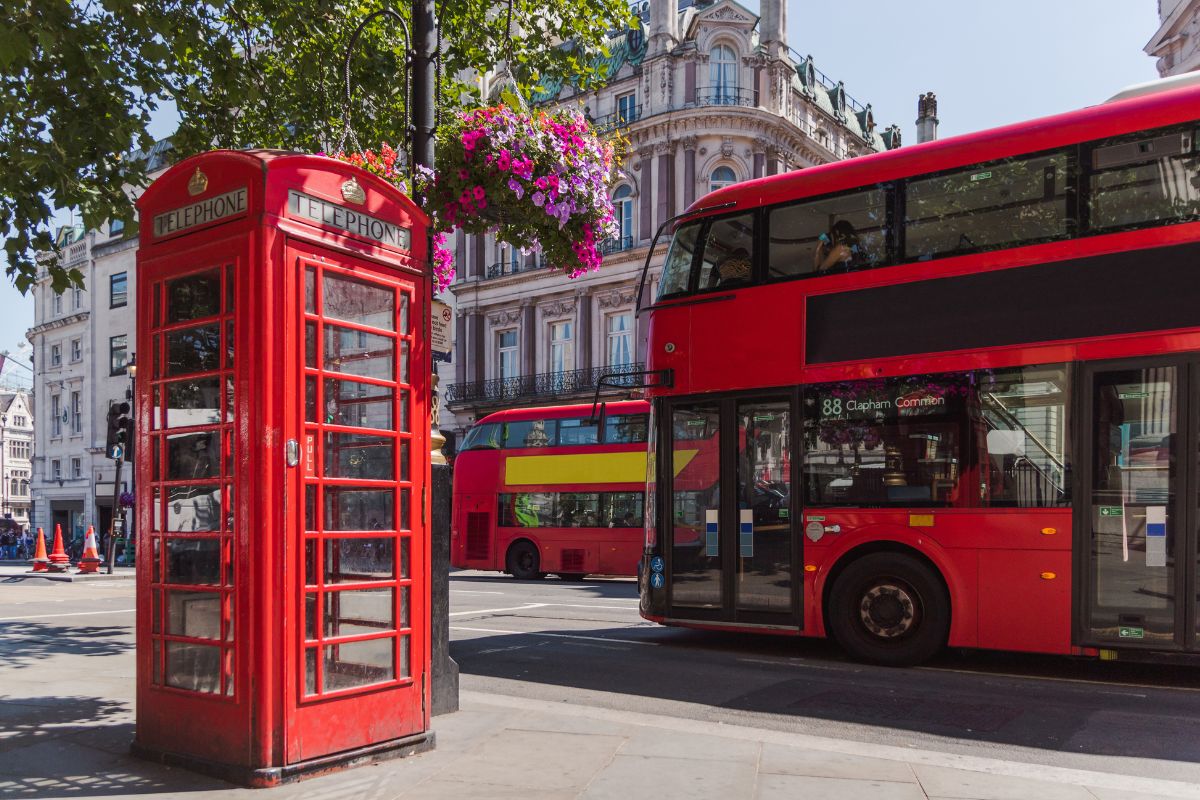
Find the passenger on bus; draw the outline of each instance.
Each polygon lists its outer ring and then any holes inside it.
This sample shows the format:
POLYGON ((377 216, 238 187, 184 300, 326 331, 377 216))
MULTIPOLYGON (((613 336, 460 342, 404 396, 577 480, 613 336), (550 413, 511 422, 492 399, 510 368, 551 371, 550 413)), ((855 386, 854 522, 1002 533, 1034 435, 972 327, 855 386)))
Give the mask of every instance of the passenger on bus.
POLYGON ((814 270, 818 273, 845 272, 857 267, 861 253, 861 249, 858 236, 852 224, 846 220, 838 220, 832 225, 828 234, 821 234, 813 256, 814 270))
POLYGON ((716 268, 718 276, 718 286, 726 286, 748 282, 751 277, 751 263, 748 251, 740 246, 719 262, 716 268))

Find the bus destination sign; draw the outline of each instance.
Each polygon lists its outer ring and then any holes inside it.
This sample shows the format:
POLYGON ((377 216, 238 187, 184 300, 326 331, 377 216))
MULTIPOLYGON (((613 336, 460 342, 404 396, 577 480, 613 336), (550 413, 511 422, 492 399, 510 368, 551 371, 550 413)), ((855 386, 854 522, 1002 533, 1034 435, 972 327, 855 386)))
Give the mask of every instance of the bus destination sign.
POLYGON ((411 250, 411 233, 410 229, 353 210, 341 205, 291 189, 288 194, 288 206, 292 214, 351 234, 405 250, 411 250))
POLYGON ((819 416, 824 419, 883 418, 901 416, 912 416, 945 410, 947 402, 946 396, 926 389, 902 393, 892 394, 885 391, 840 397, 828 396, 819 399, 819 416))

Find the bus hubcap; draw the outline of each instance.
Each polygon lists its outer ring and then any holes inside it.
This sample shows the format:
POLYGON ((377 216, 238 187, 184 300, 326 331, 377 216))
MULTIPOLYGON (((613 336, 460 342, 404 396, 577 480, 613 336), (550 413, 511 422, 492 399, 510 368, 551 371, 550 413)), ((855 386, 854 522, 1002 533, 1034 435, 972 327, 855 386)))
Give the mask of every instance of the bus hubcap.
POLYGON ((915 604, 907 587, 889 583, 874 585, 864 594, 860 607, 860 616, 863 624, 874 635, 889 639, 899 637, 910 631, 916 623, 915 604))

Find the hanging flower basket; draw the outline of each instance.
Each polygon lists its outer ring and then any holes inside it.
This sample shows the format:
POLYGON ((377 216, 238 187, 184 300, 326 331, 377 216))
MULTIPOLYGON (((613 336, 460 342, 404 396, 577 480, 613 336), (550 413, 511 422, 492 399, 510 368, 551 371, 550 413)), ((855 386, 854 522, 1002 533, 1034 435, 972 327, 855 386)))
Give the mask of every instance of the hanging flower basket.
POLYGON ((493 233, 497 239, 527 252, 540 252, 546 265, 575 277, 601 266, 600 242, 619 233, 607 186, 616 158, 613 142, 597 136, 581 112, 569 111, 527 113, 500 105, 458 114, 439 131, 437 146, 438 173, 424 190, 428 199, 427 208, 443 230, 461 229, 468 233, 493 233))
MULTIPOLYGON (((540 252, 545 265, 577 277, 602 265, 601 242, 618 234, 618 225, 607 188, 617 157, 615 140, 600 138, 580 112, 523 112, 501 105, 461 113, 440 127, 436 147, 437 173, 418 166, 414 189, 433 220, 434 238, 433 266, 438 292, 454 281, 453 253, 447 247, 447 233, 457 229, 473 234, 489 233, 523 252, 540 252)), ((379 152, 336 153, 332 156, 367 170, 409 192, 397 162, 397 153, 385 143, 379 152)))
POLYGON ((135 498, 134 494, 128 491, 120 492, 118 499, 119 506, 123 508, 132 508, 135 502, 135 498))

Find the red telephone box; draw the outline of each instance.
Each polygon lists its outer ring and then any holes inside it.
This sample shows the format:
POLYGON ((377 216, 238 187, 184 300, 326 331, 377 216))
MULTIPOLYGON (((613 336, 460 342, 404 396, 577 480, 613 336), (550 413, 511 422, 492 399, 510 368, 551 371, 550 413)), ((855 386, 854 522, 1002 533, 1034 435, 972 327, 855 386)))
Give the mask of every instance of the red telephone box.
POLYGON ((138 256, 136 429, 137 549, 137 710, 135 752, 258 786, 355 761, 433 746, 429 726, 430 598, 428 397, 431 368, 427 337, 430 294, 425 214, 389 183, 357 168, 325 157, 263 151, 216 151, 181 161, 152 184, 137 203, 142 223, 138 256))

